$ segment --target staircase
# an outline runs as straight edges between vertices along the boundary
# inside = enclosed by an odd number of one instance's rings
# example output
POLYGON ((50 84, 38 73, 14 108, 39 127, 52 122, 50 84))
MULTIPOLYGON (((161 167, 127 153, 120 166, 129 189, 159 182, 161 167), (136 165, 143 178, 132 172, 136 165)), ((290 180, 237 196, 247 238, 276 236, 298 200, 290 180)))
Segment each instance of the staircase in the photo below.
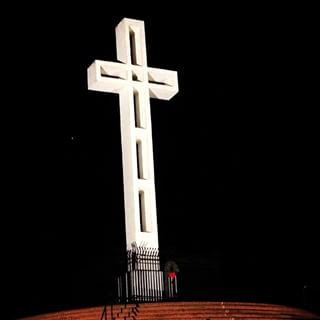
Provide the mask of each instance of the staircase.
POLYGON ((216 302, 174 302, 170 303, 155 303, 141 304, 137 306, 137 313, 136 320, 192 320, 248 320, 282 320, 286 319, 297 320, 320 319, 319 317, 309 312, 295 308, 277 305, 246 303, 216 302))
POLYGON ((320 320, 320 317, 307 311, 301 309, 278 305, 254 303, 220 302, 162 302, 158 303, 122 304, 103 307, 88 308, 58 312, 24 318, 23 320, 320 320))

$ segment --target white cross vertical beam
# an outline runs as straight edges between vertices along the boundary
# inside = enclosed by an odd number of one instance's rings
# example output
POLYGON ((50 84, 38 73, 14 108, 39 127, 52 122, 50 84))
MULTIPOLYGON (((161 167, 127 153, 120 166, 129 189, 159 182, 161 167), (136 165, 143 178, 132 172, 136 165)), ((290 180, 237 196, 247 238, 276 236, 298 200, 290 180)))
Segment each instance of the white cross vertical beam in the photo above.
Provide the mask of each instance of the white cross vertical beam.
POLYGON ((88 70, 88 89, 92 90, 119 94, 120 106, 122 150, 125 214, 127 250, 132 249, 132 245, 144 246, 158 248, 158 234, 154 174, 150 98, 169 100, 178 92, 177 72, 162 69, 148 68, 147 62, 144 22, 125 18, 116 26, 117 58, 123 63, 118 63, 95 60, 88 70))

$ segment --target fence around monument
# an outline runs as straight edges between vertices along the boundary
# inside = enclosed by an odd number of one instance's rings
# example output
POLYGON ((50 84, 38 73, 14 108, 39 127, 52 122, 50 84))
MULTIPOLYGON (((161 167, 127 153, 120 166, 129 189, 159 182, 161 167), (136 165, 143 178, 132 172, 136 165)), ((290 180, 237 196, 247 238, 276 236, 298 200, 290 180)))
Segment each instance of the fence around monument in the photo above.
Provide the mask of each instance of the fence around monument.
POLYGON ((157 249, 140 247, 133 250, 128 250, 127 252, 124 272, 117 278, 118 294, 118 302, 147 302, 167 300, 173 299, 177 297, 177 277, 170 278, 167 273, 161 270, 159 252, 157 249))

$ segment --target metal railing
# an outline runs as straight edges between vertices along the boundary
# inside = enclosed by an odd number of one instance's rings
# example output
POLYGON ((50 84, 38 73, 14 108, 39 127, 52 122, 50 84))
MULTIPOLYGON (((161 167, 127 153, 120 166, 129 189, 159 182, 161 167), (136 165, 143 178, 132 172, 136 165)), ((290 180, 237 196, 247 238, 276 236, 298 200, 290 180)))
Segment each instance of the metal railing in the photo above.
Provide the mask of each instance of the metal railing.
POLYGON ((159 250, 151 248, 137 247, 132 250, 128 250, 126 256, 125 269, 123 274, 118 277, 118 302, 142 302, 161 301, 177 296, 177 279, 169 278, 167 274, 161 270, 160 263, 159 250))

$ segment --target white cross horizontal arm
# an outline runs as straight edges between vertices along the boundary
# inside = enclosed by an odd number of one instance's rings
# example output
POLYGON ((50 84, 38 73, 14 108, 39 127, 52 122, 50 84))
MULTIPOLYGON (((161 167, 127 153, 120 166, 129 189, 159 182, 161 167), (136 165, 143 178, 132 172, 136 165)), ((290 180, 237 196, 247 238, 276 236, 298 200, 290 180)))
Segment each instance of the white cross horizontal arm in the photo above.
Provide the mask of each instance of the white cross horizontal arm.
POLYGON ((99 60, 95 60, 88 69, 88 88, 92 90, 113 93, 118 93, 126 86, 130 85, 134 87, 140 87, 143 85, 148 85, 150 98, 169 100, 178 92, 178 85, 177 72, 169 70, 137 66, 126 65, 121 63, 109 62, 99 60), (132 80, 136 78, 138 80, 132 80))

